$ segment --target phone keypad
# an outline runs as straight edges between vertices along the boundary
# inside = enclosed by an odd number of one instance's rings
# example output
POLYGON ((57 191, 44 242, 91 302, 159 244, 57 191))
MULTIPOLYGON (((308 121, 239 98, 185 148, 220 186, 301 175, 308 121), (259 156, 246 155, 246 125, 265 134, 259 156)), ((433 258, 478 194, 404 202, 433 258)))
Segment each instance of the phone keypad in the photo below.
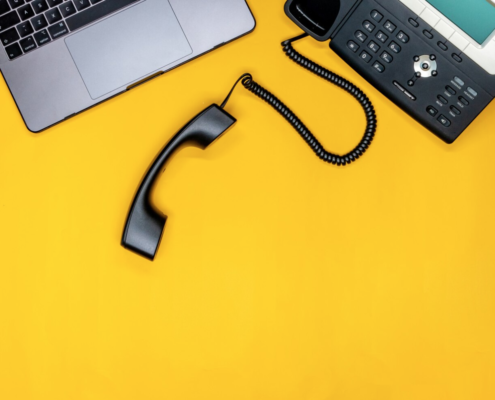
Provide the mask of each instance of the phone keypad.
POLYGON ((366 63, 370 63, 376 72, 381 73, 385 72, 385 65, 393 62, 394 58, 391 54, 397 54, 401 52, 402 48, 396 41, 406 45, 411 39, 404 31, 400 30, 396 35, 397 26, 389 20, 381 23, 384 18, 383 14, 376 10, 372 10, 370 14, 373 21, 380 23, 380 29, 376 30, 377 26, 369 20, 364 20, 362 26, 366 33, 361 30, 356 30, 354 35, 358 42, 354 40, 349 40, 347 46, 352 52, 357 53, 361 60, 366 63), (368 51, 357 52, 361 47, 358 43, 364 44, 368 51), (384 51, 380 53, 383 44, 386 46, 388 51, 384 51), (380 58, 373 60, 373 54, 380 58), (368 35, 376 31, 376 33, 370 37, 368 35), (391 32, 393 35, 391 40, 390 36, 391 32))

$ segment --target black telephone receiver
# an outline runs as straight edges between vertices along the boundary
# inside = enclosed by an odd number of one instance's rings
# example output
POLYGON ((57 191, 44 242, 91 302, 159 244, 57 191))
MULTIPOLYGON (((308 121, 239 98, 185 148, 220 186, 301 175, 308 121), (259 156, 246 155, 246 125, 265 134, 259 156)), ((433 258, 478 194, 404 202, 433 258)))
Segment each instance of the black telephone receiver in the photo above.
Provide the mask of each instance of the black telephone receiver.
POLYGON ((307 33, 317 40, 321 41, 325 41, 332 38, 333 34, 340 23, 352 8, 356 5, 357 1, 345 1, 342 5, 340 0, 288 0, 285 5, 285 11, 288 17, 307 33))
POLYGON ((330 48, 370 83, 399 107, 445 142, 452 143, 474 120, 495 97, 495 75, 491 75, 444 37, 400 0, 288 0, 285 5, 285 11, 288 17, 309 35, 320 41, 331 39, 330 48))
MULTIPOLYGON (((223 110, 239 81, 248 90, 262 99, 282 115, 321 160, 337 166, 349 165, 357 160, 366 152, 374 137, 377 126, 376 115, 372 104, 361 90, 345 79, 305 58, 292 47, 292 43, 306 36, 305 34, 282 43, 283 50, 290 59, 325 80, 343 89, 357 100, 365 113, 366 127, 362 138, 355 148, 346 154, 340 155, 327 151, 305 125, 289 108, 270 92, 254 81, 250 74, 245 74, 238 80, 221 106, 212 105, 193 118, 165 147, 152 164, 142 181, 133 201, 127 218, 121 243, 126 248, 151 260, 154 259, 159 246, 166 220, 166 216, 152 205, 150 196, 154 185, 165 165, 178 148, 185 144, 191 144, 204 149, 226 131, 237 120, 223 110)), ((292 0, 285 7, 300 19, 296 20, 306 32, 311 34, 319 40, 325 40, 331 36, 335 25, 349 9, 349 4, 342 7, 338 1, 320 2, 301 0, 291 6, 292 0)))

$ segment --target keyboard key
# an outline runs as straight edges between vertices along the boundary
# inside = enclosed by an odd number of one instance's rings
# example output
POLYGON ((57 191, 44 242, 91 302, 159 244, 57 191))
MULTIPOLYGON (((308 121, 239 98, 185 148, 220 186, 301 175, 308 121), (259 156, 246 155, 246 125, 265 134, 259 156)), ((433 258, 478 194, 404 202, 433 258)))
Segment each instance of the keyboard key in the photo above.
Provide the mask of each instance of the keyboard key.
POLYGON ((372 41, 368 44, 368 48, 372 50, 375 54, 376 53, 380 50, 380 46, 376 43, 373 41, 372 41))
POLYGON ((77 13, 66 20, 68 26, 71 31, 73 31, 114 12, 115 11, 137 1, 138 0, 112 0, 110 1, 106 0, 82 12, 77 13))
POLYGON ((353 41, 352 40, 348 42, 348 48, 355 53, 359 48, 360 46, 353 41))
POLYGON ((383 43, 385 43, 388 39, 389 38, 386 34, 381 31, 380 31, 376 34, 376 38, 379 40, 383 43))
POLYGON ((461 57, 457 54, 454 53, 453 52, 452 57, 456 62, 461 63, 463 61, 461 57))
POLYGON ((53 39, 55 39, 62 36, 67 34, 69 31, 66 26, 64 22, 60 22, 48 28, 50 34, 53 39))
POLYGON ((34 9, 34 10, 37 14, 42 13, 48 10, 49 8, 47 3, 46 0, 35 0, 31 3, 34 9))
POLYGON ((382 59, 388 63, 391 63, 393 61, 393 57, 388 53, 387 52, 383 52, 380 57, 382 58, 380 59, 382 59))
POLYGON ((26 5, 19 8, 18 11, 19 14, 22 20, 24 21, 34 16, 35 14, 30 4, 26 4, 26 5))
POLYGON ((37 46, 32 36, 30 36, 20 41, 19 43, 24 53, 26 53, 37 48, 37 46))
POLYGON ((384 28, 390 32, 393 33, 396 29, 397 28, 391 21, 387 21, 384 25, 384 28))
POLYGON ((401 31, 396 35, 397 39, 401 41, 403 43, 408 43, 410 39, 409 36, 402 31, 401 31))
POLYGON ((85 9, 91 6, 91 4, 89 0, 74 0, 75 4, 76 7, 78 11, 84 10, 85 9))
POLYGON ((382 64, 377 61, 373 64, 373 67, 377 72, 382 73, 385 71, 385 68, 382 64))
POLYGON ((459 98, 460 103, 465 106, 468 106, 470 104, 468 100, 465 98, 461 96, 459 98))
POLYGON ((76 13, 76 9, 72 1, 67 1, 60 5, 59 8, 60 11, 64 17, 68 17, 76 13))
POLYGON ((34 31, 29 21, 27 21, 17 25, 17 29, 21 37, 25 37, 33 33, 34 31))
POLYGON ((51 39, 46 29, 43 30, 34 34, 34 38, 38 45, 39 46, 41 46, 51 41, 51 39))
POLYGON ((363 26, 367 31, 371 33, 372 32, 374 31, 375 27, 376 26, 369 21, 365 21, 363 24, 363 26))
POLYGON ((392 41, 389 45, 388 47, 393 51, 393 52, 398 53, 401 51, 401 47, 396 43, 392 41))
POLYGON ((47 20, 50 25, 61 20, 63 18, 62 17, 58 9, 56 8, 50 10, 44 14, 47 19, 47 20))
POLYGON ((14 26, 21 21, 17 13, 18 12, 13 11, 0 17, 0 31, 1 31, 5 30, 14 26))
POLYGON ((31 22, 35 30, 38 31, 47 27, 48 25, 48 23, 44 15, 42 14, 31 19, 31 22))
POLYGON ((63 3, 63 0, 47 0, 48 4, 50 7, 51 8, 55 7, 63 3))
POLYGON ((25 4, 24 0, 8 0, 12 9, 18 8, 19 7, 25 4))
POLYGON ((370 54, 365 51, 363 51, 360 56, 360 57, 364 62, 369 63, 371 61, 372 57, 370 54))
POLYGON ((0 34, 0 40, 4 46, 10 45, 12 43, 20 39, 19 35, 14 27, 0 34))
POLYGON ((356 31, 355 35, 358 40, 364 43, 367 39, 367 35, 363 33, 364 32, 357 30, 359 31, 356 31))
POLYGON ((0 14, 3 14, 9 11, 10 9, 10 7, 7 1, 8 0, 0 0, 0 14))
POLYGON ((371 17, 376 21, 380 23, 383 18, 383 15, 379 12, 377 10, 373 10, 371 13, 371 17))
POLYGON ((10 46, 9 45, 6 49, 9 59, 12 60, 22 55, 22 51, 18 43, 15 43, 10 46))

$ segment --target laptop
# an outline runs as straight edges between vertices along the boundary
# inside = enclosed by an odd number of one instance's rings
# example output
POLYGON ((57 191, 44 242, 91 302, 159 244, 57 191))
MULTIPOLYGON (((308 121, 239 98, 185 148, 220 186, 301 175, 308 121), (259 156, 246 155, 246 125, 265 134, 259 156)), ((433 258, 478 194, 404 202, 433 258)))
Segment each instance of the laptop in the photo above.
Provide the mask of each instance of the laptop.
POLYGON ((255 26, 255 20, 245 0, 0 0, 0 69, 28 129, 35 133, 45 129, 99 103, 252 31, 255 26))

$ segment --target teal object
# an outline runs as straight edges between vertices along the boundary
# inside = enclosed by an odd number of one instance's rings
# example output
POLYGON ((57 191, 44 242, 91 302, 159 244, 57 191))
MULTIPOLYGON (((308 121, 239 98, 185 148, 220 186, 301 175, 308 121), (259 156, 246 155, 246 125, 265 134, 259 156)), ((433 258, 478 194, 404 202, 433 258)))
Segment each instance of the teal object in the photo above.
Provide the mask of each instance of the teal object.
POLYGON ((433 6, 478 43, 482 45, 495 29, 495 6, 487 0, 426 0, 433 6))

